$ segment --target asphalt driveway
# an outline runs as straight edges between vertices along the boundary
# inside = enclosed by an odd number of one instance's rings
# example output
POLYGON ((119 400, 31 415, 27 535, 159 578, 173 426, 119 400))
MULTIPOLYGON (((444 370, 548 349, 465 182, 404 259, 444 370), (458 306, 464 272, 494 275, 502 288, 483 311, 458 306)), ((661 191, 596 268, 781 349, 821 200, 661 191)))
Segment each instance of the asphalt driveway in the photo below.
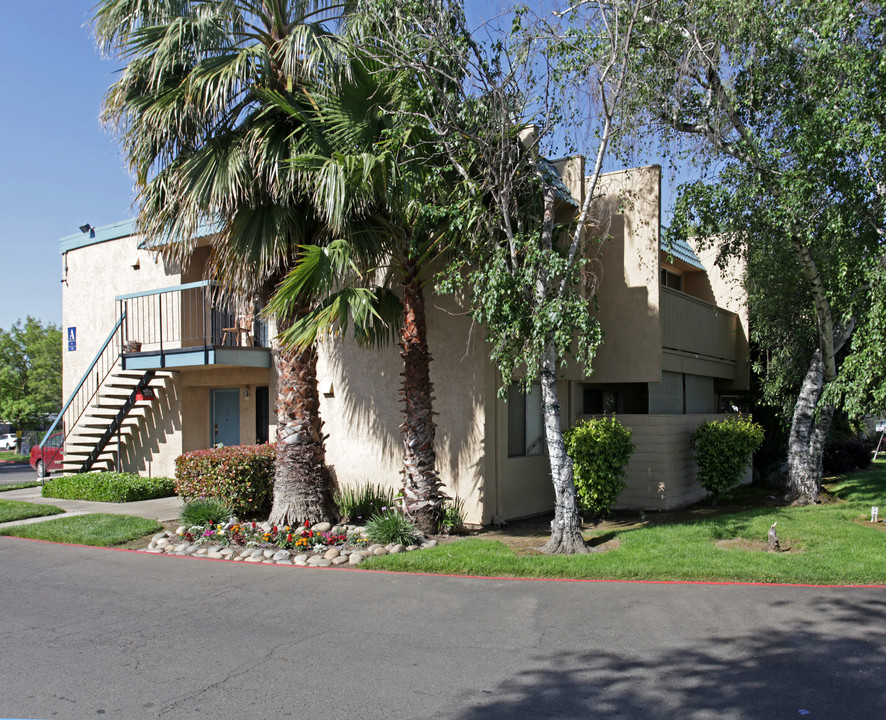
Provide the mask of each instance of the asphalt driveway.
POLYGON ((288 717, 386 719, 439 718, 638 718, 722 719, 879 717, 886 701, 886 594, 880 589, 514 581, 421 576, 225 563, 0 538, 0 605, 3 609, 0 655, 0 716, 20 718, 288 717))

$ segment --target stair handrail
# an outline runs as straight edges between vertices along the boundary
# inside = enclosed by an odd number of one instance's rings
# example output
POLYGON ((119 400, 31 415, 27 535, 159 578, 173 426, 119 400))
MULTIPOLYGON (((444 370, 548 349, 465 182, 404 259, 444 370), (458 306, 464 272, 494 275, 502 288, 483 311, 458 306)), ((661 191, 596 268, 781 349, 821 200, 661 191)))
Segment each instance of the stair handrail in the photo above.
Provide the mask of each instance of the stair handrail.
MULTIPOLYGON (((67 401, 38 446, 42 449, 55 430, 59 422, 63 421, 65 414, 74 401, 93 371, 99 363, 125 321, 126 315, 126 310, 122 309, 119 318, 90 365, 70 395, 67 401)), ((64 431, 65 433, 62 445, 79 421, 86 409, 113 368, 116 363, 111 363, 105 375, 97 382, 92 394, 84 404, 78 416, 68 426, 64 431)), ((118 358, 120 353, 119 348, 116 352, 118 358)))

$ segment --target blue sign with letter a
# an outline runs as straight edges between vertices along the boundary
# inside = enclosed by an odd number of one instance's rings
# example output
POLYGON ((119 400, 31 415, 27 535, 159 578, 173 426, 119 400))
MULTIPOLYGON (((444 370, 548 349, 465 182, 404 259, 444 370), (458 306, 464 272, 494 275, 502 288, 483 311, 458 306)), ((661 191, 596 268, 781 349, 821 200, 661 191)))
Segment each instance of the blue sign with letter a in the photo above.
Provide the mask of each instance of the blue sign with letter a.
POLYGON ((68 351, 76 351, 76 327, 69 327, 67 330, 67 339, 68 351))

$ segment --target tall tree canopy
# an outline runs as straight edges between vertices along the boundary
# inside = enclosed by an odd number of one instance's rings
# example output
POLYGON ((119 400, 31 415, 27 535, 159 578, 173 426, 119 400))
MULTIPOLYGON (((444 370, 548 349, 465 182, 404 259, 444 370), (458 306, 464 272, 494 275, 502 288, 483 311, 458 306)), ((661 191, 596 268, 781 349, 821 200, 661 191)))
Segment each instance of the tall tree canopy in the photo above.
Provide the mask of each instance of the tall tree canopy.
MULTIPOLYGON (((881 260, 883 228, 883 144, 880 90, 883 86, 883 21, 880 3, 781 0, 777 2, 659 2, 644 25, 645 64, 631 95, 635 113, 653 122, 668 140, 676 139, 714 173, 715 179, 683 188, 672 232, 720 239, 725 254, 740 254, 748 260, 748 283, 753 336, 768 356, 766 380, 770 398, 791 387, 794 394, 788 457, 791 493, 802 502, 817 502, 821 480, 821 453, 834 410, 833 389, 838 378, 841 354, 858 323, 870 317, 871 300, 881 290, 875 269, 881 260)), ((851 392, 865 392, 857 384, 851 392)))
MULTIPOLYGON (((303 0, 105 0, 96 8, 94 26, 99 46, 126 63, 106 97, 103 119, 116 130, 137 183, 138 225, 153 246, 186 264, 199 237, 212 228, 209 273, 224 283, 229 298, 240 303, 266 296, 296 261, 299 246, 322 238, 323 227, 295 172, 285 162, 295 154, 292 117, 273 108, 266 95, 273 92, 295 98, 314 77, 332 78, 338 70, 339 46, 332 30, 351 7, 350 2, 310 2, 303 0)), ((277 450, 274 501, 271 520, 280 525, 334 519, 316 381, 316 352, 312 346, 297 352, 275 346, 274 359, 277 376, 277 450)), ((305 303, 274 319, 282 331, 307 308, 305 303)))
POLYGON ((42 422, 49 415, 60 412, 62 401, 62 334, 58 326, 28 316, 24 322, 20 320, 14 323, 9 330, 0 330, 0 418, 15 425, 21 431, 25 426, 42 422))

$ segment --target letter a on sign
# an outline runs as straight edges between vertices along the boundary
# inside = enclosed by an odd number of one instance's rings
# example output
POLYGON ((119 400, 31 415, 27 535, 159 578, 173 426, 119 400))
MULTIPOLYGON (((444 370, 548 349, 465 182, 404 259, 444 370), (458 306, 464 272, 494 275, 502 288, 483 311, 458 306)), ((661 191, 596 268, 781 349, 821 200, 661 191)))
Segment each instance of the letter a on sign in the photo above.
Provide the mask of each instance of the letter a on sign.
POLYGON ((68 351, 76 351, 76 327, 69 327, 67 330, 67 339, 68 351))

